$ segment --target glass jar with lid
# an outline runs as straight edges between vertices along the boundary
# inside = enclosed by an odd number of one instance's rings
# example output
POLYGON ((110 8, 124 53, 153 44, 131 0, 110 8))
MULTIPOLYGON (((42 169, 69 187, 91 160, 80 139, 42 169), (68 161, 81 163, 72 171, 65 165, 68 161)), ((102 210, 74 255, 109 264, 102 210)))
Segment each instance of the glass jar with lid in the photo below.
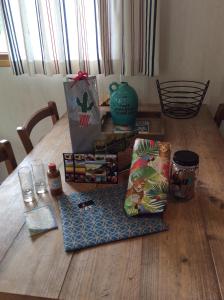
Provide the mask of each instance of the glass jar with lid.
POLYGON ((182 150, 174 153, 171 171, 170 184, 170 191, 173 196, 178 199, 188 200, 194 197, 195 187, 198 173, 199 163, 199 157, 197 153, 187 150, 182 150))

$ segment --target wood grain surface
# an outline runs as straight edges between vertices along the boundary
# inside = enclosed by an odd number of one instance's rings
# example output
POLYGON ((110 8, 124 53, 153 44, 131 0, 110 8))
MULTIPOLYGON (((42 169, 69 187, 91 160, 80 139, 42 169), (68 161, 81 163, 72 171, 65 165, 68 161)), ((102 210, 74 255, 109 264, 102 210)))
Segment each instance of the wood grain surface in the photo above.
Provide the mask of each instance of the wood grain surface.
MULTIPOLYGON (((32 208, 23 205, 17 174, 18 168, 8 177, 0 187, 0 299, 6 300, 19 299, 76 299, 80 300, 109 299, 119 300, 124 299, 171 300, 176 299, 197 300, 208 299, 216 300, 224 298, 224 190, 223 182, 224 174, 224 161, 223 157, 224 143, 214 122, 206 106, 203 106, 199 115, 193 119, 185 120, 166 119, 166 140, 171 142, 173 152, 178 149, 187 149, 195 151, 200 155, 200 164, 198 185, 194 199, 186 202, 176 202, 170 199, 165 215, 165 220, 169 226, 169 231, 157 234, 112 243, 67 254, 64 250, 59 211, 57 201, 48 194, 44 197, 38 199, 38 205, 49 202, 53 205, 57 218, 59 229, 51 231, 34 239, 30 238, 24 221, 24 211, 32 208)), ((63 177, 62 153, 71 151, 67 116, 63 116, 48 135, 44 137, 19 166, 30 164, 33 159, 41 158, 45 164, 51 161, 58 163, 63 177)), ((63 181, 63 188, 65 193, 94 189, 100 185, 68 184, 63 181)), ((128 173, 122 175, 123 180, 127 180, 128 173)))

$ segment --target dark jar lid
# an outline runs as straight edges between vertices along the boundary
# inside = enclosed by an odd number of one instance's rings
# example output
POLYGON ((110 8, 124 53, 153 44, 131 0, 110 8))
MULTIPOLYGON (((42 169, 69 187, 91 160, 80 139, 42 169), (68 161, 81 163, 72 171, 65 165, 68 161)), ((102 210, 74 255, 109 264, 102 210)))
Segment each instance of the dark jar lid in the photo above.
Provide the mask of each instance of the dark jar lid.
POLYGON ((176 163, 183 166, 194 166, 199 164, 199 157, 197 153, 191 151, 185 150, 180 150, 182 151, 177 151, 174 153, 173 160, 176 163))

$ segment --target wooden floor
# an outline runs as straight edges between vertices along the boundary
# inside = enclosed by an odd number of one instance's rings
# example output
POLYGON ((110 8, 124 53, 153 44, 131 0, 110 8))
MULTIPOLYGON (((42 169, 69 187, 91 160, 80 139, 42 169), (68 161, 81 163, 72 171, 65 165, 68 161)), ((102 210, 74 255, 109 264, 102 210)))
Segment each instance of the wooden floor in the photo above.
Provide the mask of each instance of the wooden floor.
MULTIPOLYGON (((165 300, 183 299, 190 300, 224 299, 224 143, 213 120, 205 105, 197 118, 185 120, 166 119, 166 140, 171 142, 173 151, 181 149, 187 149, 195 151, 200 155, 200 165, 198 187, 195 197, 191 201, 178 203, 170 200, 165 216, 165 220, 169 226, 169 231, 165 232, 104 245, 68 254, 64 252, 59 212, 57 201, 48 196, 41 201, 51 201, 56 213, 59 229, 47 233, 33 240, 30 239, 24 222, 24 209, 16 171, 0 186, 0 300, 19 299, 63 299, 76 300, 111 299, 118 300, 122 299, 165 300)), ((45 163, 52 161, 60 163, 62 172, 62 152, 71 151, 67 119, 65 115, 53 129, 34 149, 21 164, 23 165, 36 158, 42 158, 45 163)), ((68 193, 74 190, 94 189, 97 185, 70 185, 63 183, 64 192, 68 193)))

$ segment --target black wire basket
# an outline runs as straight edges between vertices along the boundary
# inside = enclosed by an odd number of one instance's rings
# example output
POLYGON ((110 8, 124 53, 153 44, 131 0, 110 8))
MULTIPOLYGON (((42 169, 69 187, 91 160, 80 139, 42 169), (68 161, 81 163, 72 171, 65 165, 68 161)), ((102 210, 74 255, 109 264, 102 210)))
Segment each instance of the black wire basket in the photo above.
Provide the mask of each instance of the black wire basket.
POLYGON ((196 116, 199 111, 206 94, 210 81, 207 81, 206 83, 194 81, 179 81, 181 80, 173 81, 160 82, 157 79, 156 83, 161 105, 162 111, 166 115, 172 118, 182 119, 186 118, 190 118, 196 116))

